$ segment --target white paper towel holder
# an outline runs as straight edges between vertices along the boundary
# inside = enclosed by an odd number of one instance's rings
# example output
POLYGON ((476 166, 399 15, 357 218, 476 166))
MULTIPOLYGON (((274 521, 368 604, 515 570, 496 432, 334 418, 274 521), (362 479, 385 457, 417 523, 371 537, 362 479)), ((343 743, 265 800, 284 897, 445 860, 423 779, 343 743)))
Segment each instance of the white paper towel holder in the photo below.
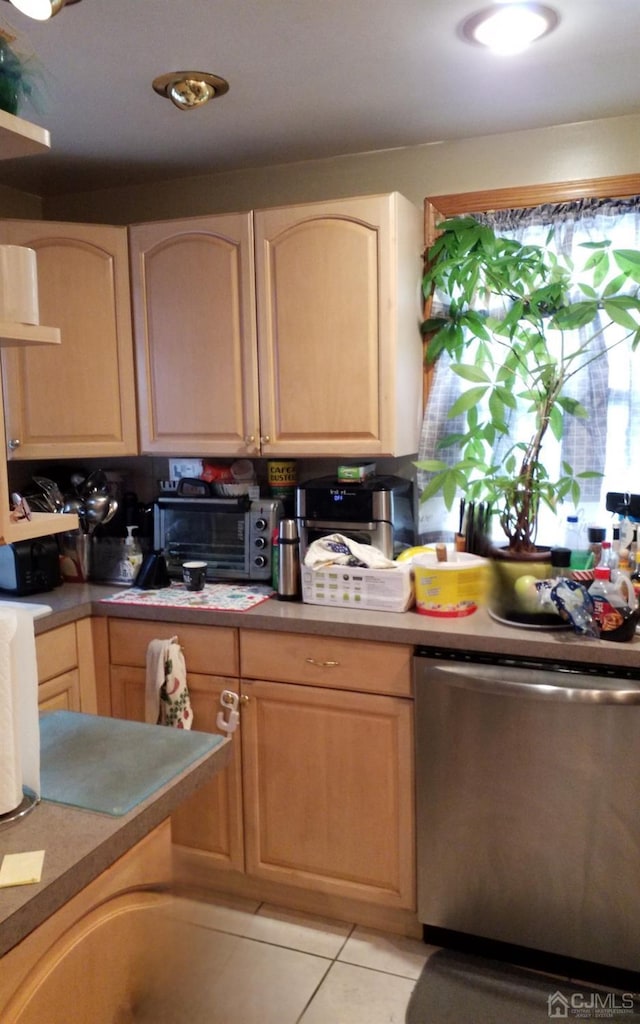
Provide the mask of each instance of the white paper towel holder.
POLYGON ((0 829, 16 823, 22 819, 34 809, 40 801, 39 797, 26 787, 23 791, 23 798, 20 804, 12 810, 0 815, 0 829))

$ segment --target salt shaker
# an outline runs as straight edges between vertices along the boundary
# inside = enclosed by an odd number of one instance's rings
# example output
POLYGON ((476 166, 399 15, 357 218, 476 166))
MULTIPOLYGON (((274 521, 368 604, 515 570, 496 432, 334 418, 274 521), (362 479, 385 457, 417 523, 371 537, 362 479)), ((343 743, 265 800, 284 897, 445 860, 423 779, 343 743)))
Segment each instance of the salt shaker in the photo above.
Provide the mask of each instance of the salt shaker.
POLYGON ((279 566, 277 595, 279 600, 297 600, 299 596, 300 576, 299 549, 299 540, 296 519, 283 519, 279 522, 278 539, 279 566))

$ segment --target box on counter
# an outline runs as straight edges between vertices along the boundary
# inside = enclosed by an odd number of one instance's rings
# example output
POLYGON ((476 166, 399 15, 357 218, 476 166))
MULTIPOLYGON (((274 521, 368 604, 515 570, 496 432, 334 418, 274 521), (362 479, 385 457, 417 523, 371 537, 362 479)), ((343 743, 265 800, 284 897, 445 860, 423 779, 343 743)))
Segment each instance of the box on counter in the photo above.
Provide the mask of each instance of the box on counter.
POLYGON ((413 570, 409 564, 398 564, 397 567, 382 569, 357 568, 335 565, 315 569, 305 566, 301 567, 302 592, 303 602, 349 609, 355 608, 393 612, 404 612, 414 604, 413 570))
POLYGON ((375 474, 376 470, 376 463, 369 464, 347 465, 339 465, 337 468, 337 480, 344 481, 363 482, 375 474))

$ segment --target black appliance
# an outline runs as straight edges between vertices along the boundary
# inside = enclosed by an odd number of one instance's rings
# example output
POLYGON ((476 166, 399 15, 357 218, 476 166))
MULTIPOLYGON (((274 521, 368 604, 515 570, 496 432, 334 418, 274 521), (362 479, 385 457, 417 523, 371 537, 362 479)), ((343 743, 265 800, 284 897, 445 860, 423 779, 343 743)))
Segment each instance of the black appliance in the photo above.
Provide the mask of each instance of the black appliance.
POLYGON ((385 556, 392 558, 415 543, 415 524, 413 504, 413 485, 410 480, 390 475, 374 475, 362 482, 345 481, 329 476, 313 479, 300 484, 296 489, 295 513, 300 541, 300 555, 302 560, 309 545, 315 540, 333 533, 340 533, 359 543, 369 544, 382 551, 385 556))
POLYGON ((23 540, 10 544, 0 546, 0 589, 21 596, 25 596, 52 590, 61 584, 59 547, 56 538, 52 536, 47 536, 36 539, 23 540))

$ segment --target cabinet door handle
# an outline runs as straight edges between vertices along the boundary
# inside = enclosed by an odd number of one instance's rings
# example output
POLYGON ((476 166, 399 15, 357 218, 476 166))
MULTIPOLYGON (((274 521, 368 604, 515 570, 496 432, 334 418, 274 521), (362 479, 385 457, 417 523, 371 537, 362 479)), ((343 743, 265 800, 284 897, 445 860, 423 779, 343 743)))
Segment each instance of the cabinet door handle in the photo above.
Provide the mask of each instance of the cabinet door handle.
POLYGON ((261 436, 260 440, 262 444, 266 444, 270 443, 271 440, 270 435, 261 435, 261 436))
POLYGON ((338 667, 341 663, 338 661, 334 661, 330 660, 324 661, 319 661, 311 657, 308 657, 304 660, 309 664, 314 665, 318 667, 325 667, 329 668, 338 667))
POLYGON ((248 446, 253 445, 255 442, 255 435, 248 435, 244 437, 244 443, 248 446))
POLYGON ((11 451, 15 450, 19 448, 21 444, 21 440, 17 438, 13 438, 8 441, 8 446, 11 451))

